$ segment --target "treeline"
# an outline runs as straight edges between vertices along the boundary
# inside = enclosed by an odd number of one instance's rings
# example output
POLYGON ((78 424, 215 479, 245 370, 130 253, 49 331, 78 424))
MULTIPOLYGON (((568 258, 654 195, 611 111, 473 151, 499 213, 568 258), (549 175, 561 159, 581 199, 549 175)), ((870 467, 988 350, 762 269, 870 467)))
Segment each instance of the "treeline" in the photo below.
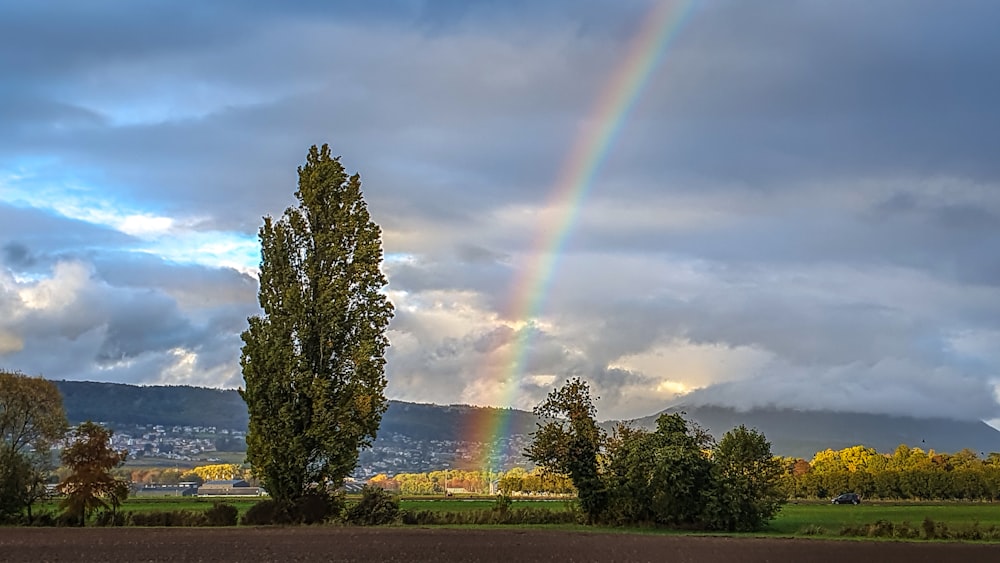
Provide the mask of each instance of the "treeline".
POLYGON ((1000 453, 994 452, 983 458, 973 450, 965 449, 953 454, 924 451, 919 448, 900 444, 892 454, 880 453, 874 449, 860 445, 839 450, 828 449, 817 453, 811 461, 792 458, 781 458, 785 471, 782 479, 782 487, 790 498, 829 498, 845 492, 855 492, 869 499, 904 500, 1000 500, 1000 453))
POLYGON ((557 495, 572 494, 576 492, 569 477, 535 469, 530 471, 519 467, 506 472, 499 472, 460 470, 443 470, 420 473, 401 473, 391 477, 385 474, 379 474, 369 480, 370 484, 404 495, 443 495, 448 490, 478 494, 501 493, 505 495, 524 495, 528 494, 557 495))
POLYGON ((250 470, 238 464, 213 464, 194 467, 187 470, 172 468, 144 468, 131 470, 127 475, 133 484, 168 484, 191 483, 202 484, 207 481, 218 480, 232 480, 236 479, 251 480, 252 475, 250 470))

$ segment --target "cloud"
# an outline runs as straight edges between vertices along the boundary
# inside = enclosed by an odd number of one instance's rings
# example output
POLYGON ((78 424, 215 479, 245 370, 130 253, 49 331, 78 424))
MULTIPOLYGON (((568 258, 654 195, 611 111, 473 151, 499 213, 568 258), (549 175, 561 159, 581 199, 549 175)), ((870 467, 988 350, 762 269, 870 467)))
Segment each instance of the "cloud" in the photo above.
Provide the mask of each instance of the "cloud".
POLYGON ((238 386, 240 334, 256 307, 257 230, 262 218, 294 204, 295 171, 310 144, 329 142, 350 171, 360 171, 370 211, 383 230, 389 294, 396 306, 387 369, 392 399, 532 406, 565 377, 581 376, 593 383, 602 419, 645 416, 678 401, 841 409, 978 418, 996 417, 1000 288, 1000 173, 993 147, 999 146, 1000 44, 992 27, 1000 9, 988 3, 872 2, 695 2, 599 165, 561 248, 538 248, 539 232, 553 225, 552 189, 577 138, 593 120, 601 93, 617 75, 648 2, 411 2, 405 0, 365 4, 222 2, 181 8, 166 2, 110 7, 69 2, 0 8, 0 54, 5 86, 0 99, 0 299, 0 363, 57 378, 238 386), (538 259, 555 266, 547 279, 526 280, 524 270, 538 259), (531 319, 514 308, 522 290, 535 299, 531 319))

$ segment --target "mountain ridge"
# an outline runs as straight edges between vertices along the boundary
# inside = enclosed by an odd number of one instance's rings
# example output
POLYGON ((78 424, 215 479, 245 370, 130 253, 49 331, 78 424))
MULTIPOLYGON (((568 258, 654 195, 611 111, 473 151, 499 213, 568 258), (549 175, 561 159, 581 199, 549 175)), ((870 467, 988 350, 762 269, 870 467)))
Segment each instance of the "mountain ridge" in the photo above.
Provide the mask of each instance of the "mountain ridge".
MULTIPOLYGON (((652 429, 659 414, 681 412, 719 439, 725 432, 741 424, 761 431, 771 443, 774 454, 809 459, 817 452, 828 448, 837 449, 861 444, 885 452, 891 452, 900 444, 952 453, 967 447, 983 455, 1000 449, 1000 432, 983 422, 957 421, 939 418, 924 418, 858 413, 785 409, 753 409, 741 412, 727 407, 676 405, 652 415, 629 421, 635 426, 652 429)), ((236 390, 185 386, 143 386, 113 383, 69 381, 53 381, 62 393, 67 416, 71 423, 93 420, 121 424, 160 424, 172 426, 209 426, 245 430, 248 420, 246 406, 236 390)), ((509 416, 509 434, 523 436, 535 430, 537 420, 532 413, 520 410, 462 405, 441 405, 390 400, 378 436, 401 435, 422 442, 475 441, 473 433, 488 417, 509 416)), ((609 430, 617 421, 604 421, 601 425, 609 430)))

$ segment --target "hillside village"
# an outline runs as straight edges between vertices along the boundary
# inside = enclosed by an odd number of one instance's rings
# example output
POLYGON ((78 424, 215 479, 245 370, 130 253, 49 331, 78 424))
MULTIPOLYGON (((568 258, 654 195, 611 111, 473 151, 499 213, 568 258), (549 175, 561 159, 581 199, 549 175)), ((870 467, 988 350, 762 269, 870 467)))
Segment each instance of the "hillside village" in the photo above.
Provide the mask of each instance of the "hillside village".
POLYGON ((478 442, 451 440, 422 440, 399 433, 388 433, 388 435, 380 435, 373 447, 361 452, 354 477, 363 478, 382 473, 404 473, 433 471, 447 468, 464 469, 477 469, 476 464, 481 460, 489 458, 496 460, 494 470, 508 470, 514 467, 525 467, 530 465, 521 453, 530 444, 530 435, 519 434, 500 440, 492 446, 497 453, 487 456, 485 450, 489 445, 478 442))
MULTIPOLYGON (((245 430, 219 428, 212 426, 173 426, 157 424, 141 425, 111 425, 115 431, 112 438, 112 446, 116 449, 129 451, 129 465, 140 466, 151 462, 170 461, 182 465, 222 462, 221 453, 245 452, 245 430)), ((380 473, 399 473, 424 472, 450 468, 475 468, 478 460, 485 459, 485 445, 481 443, 455 440, 423 440, 399 433, 391 432, 379 436, 372 448, 362 451, 353 478, 364 479, 380 473)), ((531 440, 528 435, 515 435, 494 445, 496 452, 503 452, 490 457, 495 460, 495 470, 508 470, 514 467, 525 467, 527 463, 521 453, 531 440)))
POLYGON ((112 445, 116 450, 128 450, 128 459, 141 463, 142 459, 155 458, 187 462, 217 462, 221 459, 212 455, 220 451, 245 451, 245 431, 240 430, 197 426, 168 426, 156 424, 149 425, 117 426, 112 437, 112 445))

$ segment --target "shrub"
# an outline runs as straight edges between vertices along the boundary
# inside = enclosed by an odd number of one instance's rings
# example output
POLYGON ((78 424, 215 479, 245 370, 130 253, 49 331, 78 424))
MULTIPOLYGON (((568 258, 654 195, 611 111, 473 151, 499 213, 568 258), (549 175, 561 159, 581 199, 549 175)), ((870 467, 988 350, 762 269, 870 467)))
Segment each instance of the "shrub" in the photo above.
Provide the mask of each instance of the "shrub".
POLYGON ((242 524, 255 526, 264 525, 287 524, 293 523, 290 512, 287 507, 275 500, 269 499, 257 503, 250 507, 241 520, 242 524))
POLYGON ((344 502, 342 494, 332 495, 315 493, 306 495, 298 500, 292 507, 291 515, 295 522, 311 525, 325 522, 338 517, 343 512, 344 502))
POLYGON ((362 497, 359 502, 349 507, 346 513, 346 519, 348 523, 356 525, 380 525, 389 524, 395 521, 399 514, 399 503, 391 494, 379 487, 366 485, 362 491, 362 497))
POLYGON ((93 520, 93 525, 100 527, 125 526, 127 519, 127 514, 105 510, 97 513, 93 520))
POLYGON ((252 506, 242 518, 241 523, 245 525, 278 525, 301 524, 315 524, 324 522, 339 516, 343 509, 343 498, 340 494, 330 495, 314 493, 305 495, 291 504, 285 503, 272 499, 261 501, 252 506))
POLYGON ((206 526, 208 523, 208 518, 204 512, 185 510, 174 510, 170 511, 154 511, 129 513, 128 524, 135 526, 164 527, 191 527, 206 526))
POLYGON ((934 521, 926 516, 921 525, 923 530, 924 538, 930 540, 935 539, 936 535, 936 526, 934 521))
POLYGON ((57 525, 57 515, 47 511, 36 515, 30 524, 31 526, 40 527, 52 527, 57 525))
POLYGON ((894 532, 894 537, 902 539, 915 539, 920 537, 920 530, 913 526, 908 521, 904 521, 900 524, 896 525, 894 532))
POLYGON ((885 520, 879 520, 868 526, 867 533, 868 537, 894 537, 894 526, 892 522, 885 520))
POLYGON ((511 508, 512 504, 512 498, 509 496, 501 493, 497 495, 493 505, 492 510, 498 512, 507 512, 511 508))
POLYGON ((798 535, 804 535, 808 536, 813 535, 826 535, 827 531, 824 527, 813 524, 805 526, 798 531, 798 535))
POLYGON ((238 510, 235 506, 228 504, 216 502, 213 506, 205 511, 208 526, 235 526, 238 521, 238 510))
POLYGON ((473 510, 460 512, 423 510, 415 511, 401 510, 399 520, 406 525, 496 525, 559 524, 574 524, 579 522, 579 515, 575 513, 566 511, 554 511, 542 508, 518 508, 505 510, 473 510))

